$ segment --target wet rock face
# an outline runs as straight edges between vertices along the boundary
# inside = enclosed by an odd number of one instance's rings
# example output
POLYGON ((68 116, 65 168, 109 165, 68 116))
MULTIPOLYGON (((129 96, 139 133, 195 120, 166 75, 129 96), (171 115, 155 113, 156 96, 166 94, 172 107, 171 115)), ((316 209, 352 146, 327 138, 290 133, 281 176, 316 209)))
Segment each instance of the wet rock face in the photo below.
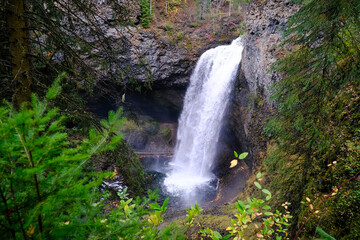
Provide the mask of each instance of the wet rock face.
MULTIPOLYGON (((171 43, 165 34, 160 34, 153 29, 144 30, 140 25, 139 19, 141 15, 140 6, 137 0, 121 0, 114 4, 108 0, 93 0, 98 17, 98 23, 101 29, 110 41, 110 46, 113 56, 110 64, 106 70, 97 67, 98 63, 86 60, 101 72, 103 76, 101 79, 107 79, 110 75, 119 79, 125 82, 136 82, 153 84, 168 87, 186 86, 191 72, 195 65, 196 59, 190 55, 186 49, 180 47, 175 43, 171 43)), ((83 37, 90 42, 94 41, 88 28, 79 25, 79 32, 83 37)), ((100 47, 92 53, 102 56, 106 53, 100 47)))
POLYGON ((117 67, 126 73, 123 76, 125 82, 151 82, 151 85, 164 88, 183 87, 187 86, 192 72, 195 67, 196 62, 202 53, 211 48, 221 45, 232 43, 230 42, 238 36, 229 35, 227 38, 213 37, 215 38, 206 38, 206 30, 197 30, 197 34, 203 39, 204 46, 196 49, 185 48, 183 44, 177 43, 172 40, 161 30, 145 30, 141 28, 129 27, 121 29, 109 29, 107 34, 115 39, 114 44, 114 49, 124 49, 118 56, 117 67))
POLYGON ((259 91, 263 91, 266 98, 270 96, 269 88, 274 82, 279 80, 279 75, 275 72, 269 74, 269 69, 279 56, 279 52, 277 50, 277 45, 281 42, 282 30, 290 16, 294 14, 298 9, 298 5, 296 5, 289 0, 270 0, 266 1, 252 0, 249 6, 247 15, 245 21, 247 28, 247 34, 245 40, 245 45, 244 49, 241 69, 247 81, 249 90, 253 93, 258 93, 259 91))
POLYGON ((294 14, 300 7, 287 0, 269 0, 267 1, 253 0, 248 7, 248 12, 245 19, 247 30, 244 43, 245 43, 239 74, 235 89, 230 122, 233 132, 237 139, 242 151, 250 152, 250 156, 255 160, 265 154, 266 148, 266 139, 263 134, 263 128, 267 117, 272 114, 272 107, 269 103, 270 89, 273 83, 280 80, 280 75, 275 72, 269 73, 270 66, 282 55, 276 46, 281 42, 283 28, 286 24, 290 16, 294 14))
POLYGON ((121 56, 119 56, 119 64, 125 67, 126 74, 125 81, 132 81, 134 80, 142 82, 150 81, 156 84, 168 87, 181 86, 185 86, 194 66, 194 61, 190 59, 186 50, 177 46, 177 45, 170 43, 168 39, 164 37, 158 37, 152 32, 134 28, 135 27, 128 27, 122 31, 123 35, 123 44, 126 45, 125 50, 121 56))

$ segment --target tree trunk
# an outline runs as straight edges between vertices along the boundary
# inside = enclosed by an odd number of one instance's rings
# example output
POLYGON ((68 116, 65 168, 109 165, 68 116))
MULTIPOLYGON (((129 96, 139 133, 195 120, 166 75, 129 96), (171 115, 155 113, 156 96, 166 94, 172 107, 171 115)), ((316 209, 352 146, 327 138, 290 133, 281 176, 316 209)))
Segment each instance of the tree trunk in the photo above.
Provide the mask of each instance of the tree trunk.
POLYGON ((150 18, 152 14, 152 0, 150 0, 150 18))
POLYGON ((19 107, 25 101, 30 100, 31 94, 31 84, 32 82, 30 76, 30 62, 28 56, 28 43, 26 27, 24 12, 24 0, 7 0, 7 21, 10 28, 9 42, 12 68, 12 74, 15 87, 15 92, 13 98, 13 102, 19 107))

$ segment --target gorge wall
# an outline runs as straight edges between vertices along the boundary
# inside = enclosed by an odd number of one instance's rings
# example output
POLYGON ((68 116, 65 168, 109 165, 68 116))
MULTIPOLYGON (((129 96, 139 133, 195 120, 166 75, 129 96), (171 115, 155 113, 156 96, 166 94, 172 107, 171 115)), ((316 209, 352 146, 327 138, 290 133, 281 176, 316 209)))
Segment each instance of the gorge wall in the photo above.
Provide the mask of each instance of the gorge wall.
MULTIPOLYGON (((271 105, 269 101, 270 87, 274 82, 279 80, 280 76, 275 72, 269 74, 269 68, 282 54, 276 47, 281 41, 282 29, 291 15, 299 8, 289 0, 282 1, 278 0, 252 0, 242 13, 230 17, 222 16, 216 24, 217 31, 213 31, 215 26, 209 25, 195 26, 187 16, 180 17, 172 23, 173 27, 171 35, 164 23, 155 18, 150 29, 144 29, 139 26, 139 20, 140 12, 139 8, 134 9, 130 6, 138 6, 137 2, 131 0, 125 2, 134 2, 127 7, 131 15, 131 21, 136 25, 128 26, 118 26, 104 30, 114 39, 112 49, 120 49, 118 56, 118 61, 111 70, 113 73, 120 74, 126 82, 145 83, 149 82, 154 87, 164 89, 179 87, 185 87, 200 55, 208 49, 220 45, 229 43, 240 34, 237 30, 241 28, 241 23, 245 14, 246 33, 244 40, 244 50, 241 64, 233 96, 232 105, 229 110, 230 114, 229 124, 233 134, 238 141, 234 146, 241 148, 236 150, 250 153, 248 165, 251 165, 264 155, 266 150, 266 140, 262 134, 265 118, 271 114, 271 105), (180 30, 185 37, 181 39, 176 37, 180 30), (180 26, 176 31, 176 25, 180 26), (121 68, 122 73, 118 73, 121 68)), ((220 164, 220 168, 228 168, 228 164, 225 160, 220 164)), ((107 13, 107 18, 111 19, 112 15, 107 13)), ((101 4, 107 4, 103 0, 101 4)))
POLYGON ((274 82, 280 80, 281 76, 275 72, 269 72, 270 67, 282 54, 276 47, 280 43, 284 27, 289 17, 297 11, 299 5, 296 5, 289 0, 282 1, 278 0, 269 0, 265 1, 253 0, 249 4, 245 20, 247 31, 244 41, 245 43, 242 61, 240 66, 238 79, 235 88, 234 95, 230 124, 235 135, 238 140, 242 151, 248 151, 253 156, 255 160, 262 157, 266 150, 266 141, 262 133, 266 117, 270 115, 272 111, 270 99, 270 88, 274 82))
MULTIPOLYGON (((284 27, 289 17, 299 8, 289 0, 282 1, 278 0, 269 0, 265 1, 253 0, 243 12, 245 16, 246 32, 244 39, 244 51, 236 85, 234 89, 232 104, 229 110, 230 118, 228 123, 237 142, 234 143, 235 151, 250 152, 247 163, 250 167, 266 154, 267 141, 262 133, 266 118, 273 113, 269 99, 270 95, 270 86, 281 78, 277 72, 268 73, 270 67, 283 53, 276 48, 280 42, 284 27)), ((222 18, 222 22, 218 23, 220 32, 209 37, 211 30, 192 27, 190 23, 183 20, 179 20, 183 27, 182 31, 191 37, 193 46, 198 36, 203 43, 202 47, 196 46, 191 47, 184 45, 184 40, 176 41, 167 34, 162 23, 155 23, 151 29, 146 29, 131 27, 123 28, 121 34, 115 35, 118 33, 110 30, 109 34, 114 34, 115 38, 119 39, 118 43, 125 44, 125 50, 119 58, 119 65, 125 65, 128 71, 129 81, 134 80, 142 82, 150 81, 157 86, 164 88, 183 87, 187 85, 191 73, 199 56, 207 49, 223 44, 228 43, 237 36, 235 29, 240 27, 242 16, 235 16, 231 18, 222 18)), ((225 178, 221 181, 225 187, 236 181, 232 180, 235 175, 243 174, 228 169, 228 161, 230 156, 226 156, 219 164, 220 172, 225 171, 221 174, 225 178)), ((237 186, 237 191, 241 191, 242 186, 237 186)))
MULTIPOLYGON (((190 76, 200 55, 208 49, 224 44, 228 44, 239 35, 239 30, 243 21, 242 11, 234 12, 230 17, 226 14, 219 14, 211 19, 201 19, 197 16, 193 1, 190 1, 177 8, 177 14, 174 16, 165 13, 165 2, 161 1, 155 1, 153 10, 154 12, 149 29, 144 29, 141 25, 139 20, 141 15, 140 8, 138 1, 133 0, 123 1, 125 11, 131 13, 128 18, 130 25, 119 25, 105 29, 107 36, 113 38, 113 43, 111 47, 118 52, 117 62, 111 67, 110 71, 117 76, 120 76, 125 82, 136 83, 149 83, 153 86, 157 86, 166 88, 179 87, 185 87, 189 81, 190 76)), ((111 12, 101 14, 106 16, 107 21, 117 22, 111 12)), ((98 0, 99 9, 106 9, 106 0, 98 0)))

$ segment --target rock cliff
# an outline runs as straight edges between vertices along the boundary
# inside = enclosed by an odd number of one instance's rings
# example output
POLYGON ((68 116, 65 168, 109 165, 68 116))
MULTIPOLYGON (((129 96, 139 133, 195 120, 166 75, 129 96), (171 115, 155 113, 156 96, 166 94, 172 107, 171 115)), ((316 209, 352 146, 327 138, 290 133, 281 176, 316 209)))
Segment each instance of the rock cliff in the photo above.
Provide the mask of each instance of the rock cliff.
POLYGON ((119 63, 125 70, 125 81, 129 81, 150 82, 156 81, 156 83, 166 86, 185 86, 193 68, 194 60, 189 54, 187 50, 169 41, 168 38, 159 36, 153 32, 133 27, 128 27, 123 29, 122 29, 120 38, 125 50, 119 57, 119 63))
MULTIPOLYGON (((139 6, 139 4, 133 0, 123 1, 125 9, 131 13, 128 20, 134 24, 127 26, 117 26, 105 29, 107 36, 113 39, 112 48, 114 51, 118 51, 117 58, 117 62, 109 69, 111 73, 121 77, 125 82, 136 83, 140 82, 167 88, 170 87, 183 87, 187 85, 190 75, 196 64, 197 60, 203 52, 210 48, 229 43, 239 35, 239 31, 244 28, 242 12, 234 12, 230 17, 226 14, 220 14, 210 22, 209 19, 205 20, 200 20, 185 6, 177 9, 176 17, 165 16, 163 3, 160 1, 155 3, 154 12, 154 16, 151 22, 149 30, 142 28, 138 20, 140 17, 140 10, 131 6, 139 6)), ((110 21, 116 22, 112 17, 111 12, 100 12, 110 21)), ((107 9, 102 5, 107 4, 106 0, 98 0, 100 5, 99 9, 107 9)))
POLYGON ((266 98, 269 98, 269 87, 280 78, 276 72, 269 72, 270 66, 278 59, 280 54, 277 50, 277 46, 281 41, 281 37, 283 32, 283 28, 290 16, 294 14, 299 7, 289 0, 270 0, 266 1, 252 0, 249 6, 245 21, 247 29, 241 69, 244 75, 243 77, 247 80, 249 90, 254 93, 258 93, 259 91, 263 91, 266 98))
POLYGON ((270 88, 274 82, 280 80, 280 75, 275 72, 269 72, 270 66, 282 55, 276 46, 280 43, 284 27, 289 17, 295 13, 299 7, 289 0, 268 0, 266 1, 252 0, 249 5, 245 20, 247 29, 247 33, 244 39, 244 49, 237 83, 235 89, 232 110, 231 123, 233 131, 241 146, 243 151, 249 151, 255 158, 260 157, 266 149, 266 141, 262 133, 266 117, 270 115, 272 111, 271 104, 269 100, 270 94, 270 88))

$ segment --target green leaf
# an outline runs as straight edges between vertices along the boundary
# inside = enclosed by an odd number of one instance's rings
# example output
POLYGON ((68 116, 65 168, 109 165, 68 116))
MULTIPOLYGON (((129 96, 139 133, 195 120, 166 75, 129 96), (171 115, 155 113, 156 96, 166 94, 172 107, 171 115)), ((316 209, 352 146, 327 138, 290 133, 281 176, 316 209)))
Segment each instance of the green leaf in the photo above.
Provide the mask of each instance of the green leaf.
POLYGON ((234 156, 237 158, 238 158, 238 154, 235 150, 234 152, 234 156))
POLYGON ((256 176, 256 177, 258 180, 261 176, 262 175, 261 172, 258 172, 256 176))
POLYGON ((218 239, 222 239, 222 237, 220 233, 216 231, 213 231, 214 236, 218 238, 218 239))
POLYGON ((169 198, 166 198, 163 203, 162 208, 161 206, 161 211, 164 212, 166 211, 169 200, 169 198))
POLYGON ((271 199, 271 195, 267 195, 266 198, 266 200, 270 200, 271 199))
POLYGON ((241 154, 240 153, 239 159, 243 159, 247 157, 248 153, 249 152, 245 152, 241 154))
POLYGON ((225 236, 221 239, 226 240, 233 236, 232 234, 229 234, 225 236))
POLYGON ((272 216, 274 214, 271 212, 265 212, 264 215, 268 216, 272 216))
POLYGON ((246 210, 245 209, 245 205, 242 201, 238 200, 237 203, 237 207, 242 211, 246 210))
POLYGON ((259 183, 255 181, 254 183, 255 185, 258 189, 262 189, 262 187, 259 183))
POLYGON ((264 205, 262 208, 262 209, 267 210, 271 209, 272 208, 268 205, 264 205))
POLYGON ((316 227, 316 231, 319 235, 323 237, 323 238, 320 239, 332 240, 336 240, 336 239, 327 233, 321 228, 320 227, 316 227))
POLYGON ((149 206, 151 210, 153 210, 160 211, 161 209, 158 203, 156 202, 152 203, 150 203, 149 206))
POLYGON ((266 189, 262 189, 262 193, 263 192, 268 195, 271 195, 271 192, 270 191, 266 189))

